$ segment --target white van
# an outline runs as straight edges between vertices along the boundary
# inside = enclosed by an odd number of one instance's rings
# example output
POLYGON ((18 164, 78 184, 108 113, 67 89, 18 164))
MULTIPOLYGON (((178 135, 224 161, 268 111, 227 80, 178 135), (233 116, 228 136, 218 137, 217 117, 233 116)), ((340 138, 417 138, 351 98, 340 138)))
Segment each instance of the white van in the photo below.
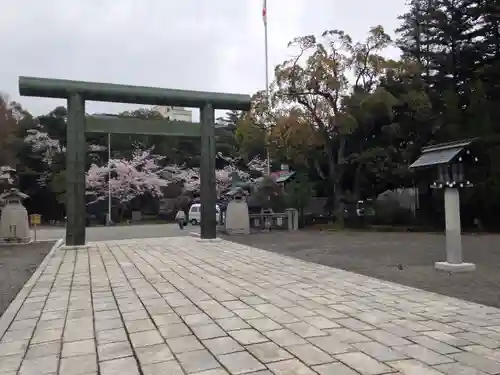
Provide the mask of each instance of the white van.
MULTIPOLYGON (((188 215, 189 222, 193 225, 198 225, 201 221, 201 204, 197 203, 196 203, 192 205, 191 204, 188 215)), ((216 219, 218 223, 220 219, 221 211, 219 205, 216 205, 216 219)))

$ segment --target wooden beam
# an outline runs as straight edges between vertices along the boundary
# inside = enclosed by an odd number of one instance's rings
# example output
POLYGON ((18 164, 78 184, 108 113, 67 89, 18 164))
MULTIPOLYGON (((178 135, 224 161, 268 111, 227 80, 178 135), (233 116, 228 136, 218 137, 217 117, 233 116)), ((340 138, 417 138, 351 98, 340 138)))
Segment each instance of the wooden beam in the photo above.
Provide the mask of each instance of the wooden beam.
POLYGON ((142 105, 156 105, 201 108, 209 102, 214 109, 239 110, 249 110, 251 100, 250 95, 184 90, 137 86, 92 82, 20 76, 19 81, 19 91, 21 96, 28 96, 58 98, 68 98, 74 93, 79 93, 84 100, 141 104, 142 105))
POLYGON ((149 120, 133 118, 113 117, 107 117, 87 116, 85 123, 85 132, 90 133, 134 134, 171 136, 188 137, 201 137, 201 124, 181 121, 159 120, 153 119, 149 120))

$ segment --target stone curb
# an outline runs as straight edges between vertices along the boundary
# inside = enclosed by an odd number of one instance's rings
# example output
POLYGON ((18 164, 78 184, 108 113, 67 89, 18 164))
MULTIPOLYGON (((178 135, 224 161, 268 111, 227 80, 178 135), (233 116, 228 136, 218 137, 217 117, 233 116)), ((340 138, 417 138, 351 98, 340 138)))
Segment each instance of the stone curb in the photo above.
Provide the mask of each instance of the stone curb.
POLYGON ((0 318, 0 340, 2 339, 6 331, 7 331, 22 305, 44 270, 57 249, 64 243, 63 239, 58 239, 52 248, 29 279, 24 285, 17 295, 0 318))

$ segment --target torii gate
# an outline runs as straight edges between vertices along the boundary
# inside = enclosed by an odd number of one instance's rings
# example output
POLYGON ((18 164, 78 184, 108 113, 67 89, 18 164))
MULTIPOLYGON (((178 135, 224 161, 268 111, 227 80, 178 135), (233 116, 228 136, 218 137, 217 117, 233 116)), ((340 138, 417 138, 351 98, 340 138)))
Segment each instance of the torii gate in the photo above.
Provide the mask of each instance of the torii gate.
POLYGON ((25 96, 67 99, 68 112, 67 127, 66 168, 66 210, 67 214, 66 235, 66 246, 85 246, 86 238, 85 164, 86 148, 85 133, 109 133, 201 137, 200 193, 201 197, 201 239, 216 239, 216 203, 214 113, 215 109, 234 110, 250 110, 250 95, 193 91, 78 81, 29 77, 19 77, 19 94, 25 96), (91 117, 85 117, 85 100, 151 105, 174 106, 200 108, 201 123, 190 123, 178 121, 91 117))

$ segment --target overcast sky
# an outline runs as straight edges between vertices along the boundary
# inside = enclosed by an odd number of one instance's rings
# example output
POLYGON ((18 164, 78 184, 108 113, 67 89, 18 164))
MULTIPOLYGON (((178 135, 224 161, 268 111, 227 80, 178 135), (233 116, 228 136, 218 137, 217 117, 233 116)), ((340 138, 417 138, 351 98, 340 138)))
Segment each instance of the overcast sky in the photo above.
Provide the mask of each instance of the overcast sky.
MULTIPOLYGON (((65 102, 54 99, 19 97, 17 84, 19 75, 58 78, 209 91, 218 91, 251 94, 265 86, 264 35, 261 0, 17 0, 2 2, 0 16, 1 53, 0 58, 0 91, 4 91, 34 114, 46 112, 65 102)), ((356 40, 363 40, 369 27, 380 24, 392 33, 399 23, 397 16, 405 11, 404 0, 385 0, 381 2, 370 0, 268 0, 269 60, 271 69, 291 55, 286 47, 289 40, 297 36, 320 33, 326 29, 343 29, 356 40)), ((132 108, 126 105, 91 102, 87 104, 87 112, 115 112, 132 108)), ((398 52, 393 49, 386 54, 396 56, 398 52)))

